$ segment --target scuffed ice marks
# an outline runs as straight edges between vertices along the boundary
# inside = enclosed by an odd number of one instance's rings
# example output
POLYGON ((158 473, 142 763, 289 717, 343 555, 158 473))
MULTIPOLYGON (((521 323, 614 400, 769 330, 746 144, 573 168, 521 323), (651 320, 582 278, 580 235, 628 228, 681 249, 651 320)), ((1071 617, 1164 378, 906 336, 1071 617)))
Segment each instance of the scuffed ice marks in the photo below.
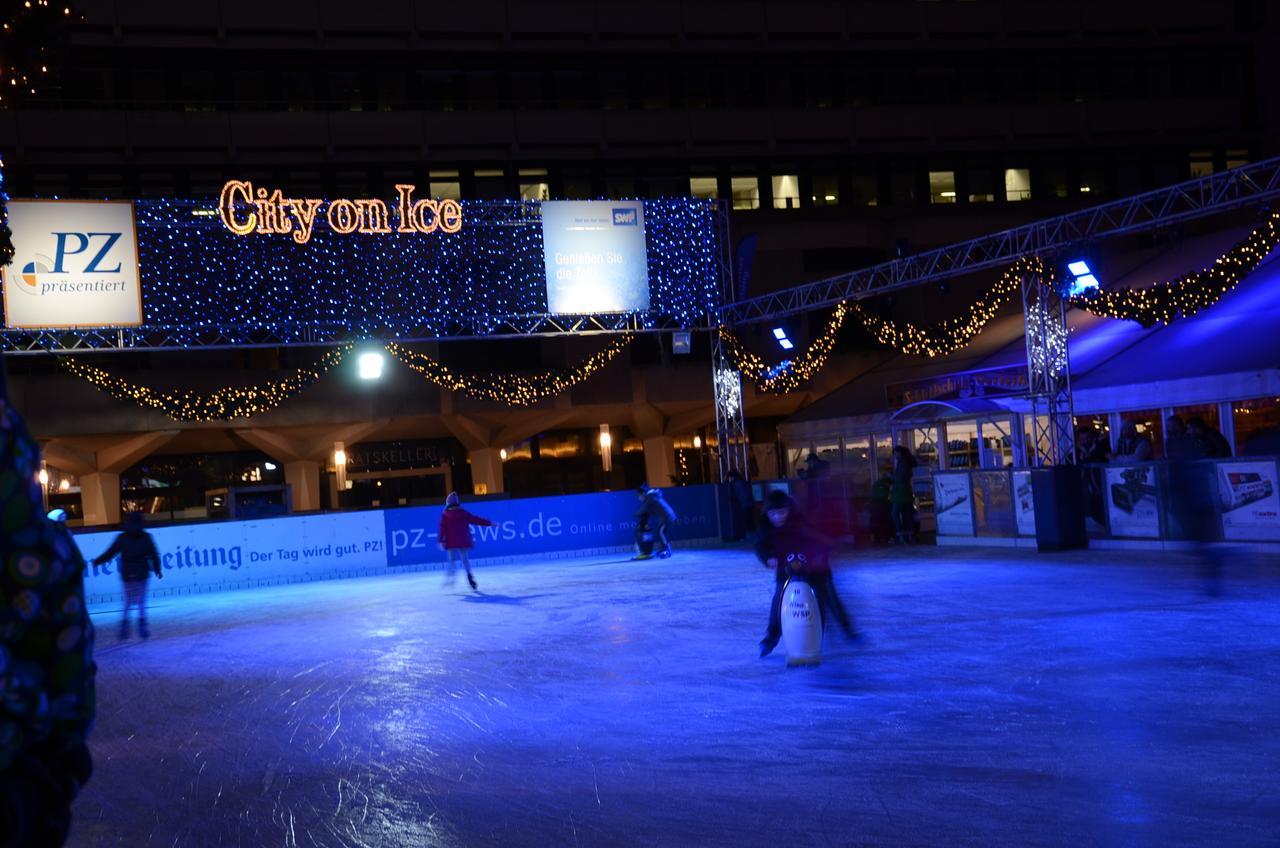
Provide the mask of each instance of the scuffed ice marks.
POLYGON ((773 579, 746 551, 679 552, 673 561, 646 564, 577 560, 479 568, 482 589, 521 603, 469 601, 470 592, 443 590, 439 573, 311 584, 164 600, 153 607, 151 641, 119 644, 110 639, 117 609, 96 613, 102 645, 95 777, 80 798, 70 847, 172 848, 310 846, 329 848, 618 846, 941 845, 1162 845, 1272 846, 1280 802, 1270 790, 1280 755, 1280 680, 1271 672, 1280 653, 1280 589, 1262 577, 1211 604, 1196 600, 1192 568, 1165 554, 1140 568, 1119 568, 1110 556, 923 550, 863 554, 836 578, 868 641, 856 647, 829 636, 822 667, 787 672, 782 657, 756 658, 773 579))

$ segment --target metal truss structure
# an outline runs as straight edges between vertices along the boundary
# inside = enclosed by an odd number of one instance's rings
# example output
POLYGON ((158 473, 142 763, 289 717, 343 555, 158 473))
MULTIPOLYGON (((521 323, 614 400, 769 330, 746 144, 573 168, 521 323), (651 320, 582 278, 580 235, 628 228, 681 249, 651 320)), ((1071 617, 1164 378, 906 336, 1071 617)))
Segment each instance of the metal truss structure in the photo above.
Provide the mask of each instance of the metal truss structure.
POLYGON ((746 479, 750 479, 749 468, 747 435, 743 405, 743 394, 741 374, 727 356, 719 333, 713 332, 711 336, 713 392, 716 416, 718 470, 720 482, 727 480, 729 471, 736 470, 746 479))
POLYGON ((1025 324, 1031 427, 1034 455, 1033 464, 1037 466, 1071 464, 1075 462, 1075 441, 1066 320, 1066 305, 1061 292, 1044 275, 1032 273, 1023 275, 1020 286, 1025 324))
POLYGON ((571 316, 562 314, 486 315, 442 325, 421 325, 406 332, 358 330, 339 324, 278 325, 267 327, 252 325, 183 326, 162 325, 125 328, 102 328, 30 330, 7 329, 0 331, 0 350, 11 355, 36 354, 66 354, 100 352, 240 349, 249 348, 330 345, 380 339, 393 339, 402 343, 425 341, 605 334, 610 333, 653 333, 684 329, 709 329, 710 321, 701 327, 690 328, 667 316, 650 313, 622 313, 571 316))
POLYGON ((771 294, 730 303, 721 310, 721 324, 733 326, 834 306, 839 303, 1008 264, 1025 255, 1047 255, 1091 241, 1148 231, 1280 197, 1280 156, 1076 212, 948 246, 771 294))

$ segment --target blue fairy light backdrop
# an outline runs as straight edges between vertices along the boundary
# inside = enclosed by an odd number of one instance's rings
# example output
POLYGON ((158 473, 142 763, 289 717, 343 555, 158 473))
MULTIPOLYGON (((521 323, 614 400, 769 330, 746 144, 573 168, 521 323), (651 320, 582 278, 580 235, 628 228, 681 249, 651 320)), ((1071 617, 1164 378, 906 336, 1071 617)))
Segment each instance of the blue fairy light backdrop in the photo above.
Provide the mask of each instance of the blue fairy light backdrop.
MULTIPOLYGON (((542 232, 537 203, 463 201, 463 228, 457 233, 340 234, 318 226, 307 243, 298 245, 289 235, 267 234, 236 235, 224 227, 211 201, 167 200, 135 201, 145 324, 153 326, 215 327, 229 325, 272 330, 283 339, 305 339, 309 326, 341 326, 353 333, 392 336, 426 332, 442 335, 478 318, 545 314, 548 308, 542 232)), ((721 297, 721 213, 713 201, 680 198, 643 201, 650 308, 640 326, 662 319, 686 326, 708 326, 721 297)))

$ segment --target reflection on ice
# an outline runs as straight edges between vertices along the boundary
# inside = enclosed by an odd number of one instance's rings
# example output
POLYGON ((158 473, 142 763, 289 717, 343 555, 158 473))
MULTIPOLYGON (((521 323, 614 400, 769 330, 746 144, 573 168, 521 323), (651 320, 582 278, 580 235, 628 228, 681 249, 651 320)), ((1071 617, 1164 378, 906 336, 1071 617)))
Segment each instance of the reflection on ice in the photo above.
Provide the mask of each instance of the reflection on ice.
POLYGON ((1190 561, 1157 554, 1167 564, 1119 565, 1102 552, 1051 558, 1022 553, 921 550, 855 555, 862 566, 838 570, 837 580, 869 639, 856 647, 829 633, 822 666, 787 672, 782 657, 756 658, 773 580, 746 552, 680 552, 670 561, 627 563, 581 560, 479 568, 484 595, 441 589, 442 575, 429 573, 157 600, 150 642, 114 643, 112 609, 96 613, 102 646, 95 777, 78 802, 72 846, 587 846, 1009 844, 1215 844, 1226 831, 1238 846, 1271 842, 1280 802, 1263 790, 1280 758, 1280 681, 1266 670, 1280 647, 1278 588, 1263 575, 1228 584, 1228 598, 1200 601, 1190 561))

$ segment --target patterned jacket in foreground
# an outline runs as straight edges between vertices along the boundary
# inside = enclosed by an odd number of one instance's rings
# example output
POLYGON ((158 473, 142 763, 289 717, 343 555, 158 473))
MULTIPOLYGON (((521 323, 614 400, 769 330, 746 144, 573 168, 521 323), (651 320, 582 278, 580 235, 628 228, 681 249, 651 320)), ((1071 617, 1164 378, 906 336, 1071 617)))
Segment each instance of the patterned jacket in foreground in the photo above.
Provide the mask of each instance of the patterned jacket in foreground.
POLYGON ((0 399, 0 647, 0 770, 8 769, 18 757, 38 750, 42 756, 59 757, 81 750, 93 723, 95 708, 93 633, 84 603, 83 560, 66 527, 45 517, 37 476, 39 465, 39 449, 12 407, 0 399))

